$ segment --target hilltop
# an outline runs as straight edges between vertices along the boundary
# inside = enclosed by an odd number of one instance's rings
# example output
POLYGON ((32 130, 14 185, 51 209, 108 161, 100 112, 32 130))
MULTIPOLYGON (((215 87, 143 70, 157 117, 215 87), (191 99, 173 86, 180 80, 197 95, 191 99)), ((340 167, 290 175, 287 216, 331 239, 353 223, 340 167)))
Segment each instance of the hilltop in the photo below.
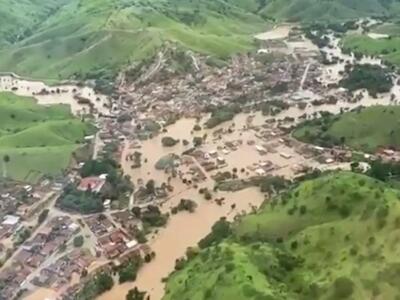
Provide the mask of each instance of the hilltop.
POLYGON ((303 182, 296 187, 264 204, 260 212, 244 217, 237 223, 228 225, 221 220, 207 239, 215 242, 201 250, 188 252, 189 260, 179 265, 180 270, 173 273, 168 280, 164 300, 176 299, 193 300, 207 299, 212 300, 272 299, 276 300, 303 299, 379 299, 397 299, 400 295, 397 282, 399 271, 398 246, 399 242, 400 212, 399 191, 388 188, 385 184, 365 176, 352 173, 343 172, 329 174, 316 179, 303 182))
POLYGON ((344 144, 354 149, 369 152, 375 152, 378 147, 394 147, 396 148, 400 146, 400 126, 399 122, 400 114, 400 107, 396 106, 373 106, 368 108, 358 109, 335 116, 329 114, 314 120, 306 121, 298 126, 292 135, 296 138, 304 142, 311 143, 323 146, 328 146, 344 144))
POLYGON ((93 127, 73 117, 68 106, 64 105, 60 105, 44 106, 37 104, 33 98, 25 97, 20 97, 10 93, 0 93, 0 140, 1 176, 5 176, 13 179, 25 181, 35 181, 43 175, 55 175, 60 174, 63 169, 67 168, 71 160, 71 155, 83 142, 83 138, 94 131, 93 127), (8 163, 3 161, 6 155, 9 159, 8 163))

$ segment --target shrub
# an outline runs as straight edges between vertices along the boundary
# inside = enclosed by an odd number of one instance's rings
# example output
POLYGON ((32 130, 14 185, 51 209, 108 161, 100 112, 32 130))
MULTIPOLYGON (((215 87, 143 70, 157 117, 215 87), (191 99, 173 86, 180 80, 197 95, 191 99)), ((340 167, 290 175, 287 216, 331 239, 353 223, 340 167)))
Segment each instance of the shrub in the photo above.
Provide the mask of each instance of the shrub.
POLYGON ((84 237, 81 235, 76 236, 73 240, 73 243, 74 247, 79 248, 77 247, 82 247, 82 246, 84 242, 84 237))
POLYGON ((352 280, 346 277, 340 277, 336 279, 334 283, 334 293, 338 300, 339 299, 343 299, 347 298, 352 295, 354 288, 354 284, 352 280))

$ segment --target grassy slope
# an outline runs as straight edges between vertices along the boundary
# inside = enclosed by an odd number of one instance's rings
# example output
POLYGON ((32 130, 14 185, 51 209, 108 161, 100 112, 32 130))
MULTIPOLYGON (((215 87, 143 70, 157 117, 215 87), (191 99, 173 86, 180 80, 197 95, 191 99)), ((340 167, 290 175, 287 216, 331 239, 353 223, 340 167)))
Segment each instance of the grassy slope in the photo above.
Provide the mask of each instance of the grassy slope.
POLYGON ((274 205, 265 204, 259 213, 244 217, 234 228, 234 235, 219 246, 203 250, 200 255, 190 261, 183 270, 173 274, 167 284, 167 294, 163 300, 178 299, 208 299, 213 300, 272 299, 276 300, 309 299, 345 299, 334 294, 333 282, 339 277, 351 278, 354 284, 354 291, 350 299, 358 300, 371 299, 373 294, 379 299, 397 299, 400 294, 397 282, 399 273, 400 210, 399 191, 387 188, 384 184, 367 177, 350 173, 335 173, 313 180, 304 182, 288 193, 274 199, 274 205), (288 263, 292 255, 303 261, 300 265, 291 268, 288 263), (305 205, 305 213, 301 214, 299 208, 305 205), (282 238, 283 242, 276 244, 277 238, 282 238))
POLYGON ((297 21, 301 21, 312 22, 316 20, 323 20, 335 22, 347 19, 352 19, 374 15, 380 15, 389 13, 392 7, 398 7, 395 3, 386 5, 384 4, 392 1, 370 0, 354 0, 350 1, 344 0, 329 1, 313 0, 269 0, 267 5, 263 10, 263 14, 276 18, 297 21))
POLYGON ((203 53, 225 58, 236 52, 246 51, 254 47, 253 34, 267 29, 269 25, 262 17, 269 17, 302 21, 327 20, 334 21, 385 13, 391 10, 392 4, 382 5, 383 0, 337 0, 333 1, 301 0, 254 0, 203 1, 177 0, 145 0, 141 1, 127 0, 52 0, 43 5, 39 0, 24 0, 0 5, 0 16, 5 15, 0 21, 0 71, 14 71, 22 75, 51 80, 63 79, 72 77, 83 78, 92 78, 96 77, 111 78, 123 66, 151 57, 163 47, 166 41, 203 53), (24 32, 23 38, 17 38, 20 31, 24 32))
MULTIPOLYGON (((84 136, 93 131, 93 128, 87 124, 75 119, 71 114, 68 107, 64 105, 56 105, 47 107, 36 104, 34 99, 25 97, 16 96, 10 93, 0 93, 0 155, 2 158, 6 155, 10 156, 10 161, 7 165, 7 176, 19 180, 35 181, 39 177, 44 174, 54 175, 59 174, 61 170, 66 168, 70 162, 71 154, 83 140, 84 136)), ((1 170, 3 175, 3 164, 1 170)))
POLYGON ((6 0, 0 0, 0 45, 14 42, 20 38, 34 30, 41 22, 60 8, 68 1, 66 0, 45 0, 47 1, 35 0, 12 1, 6 0))
MULTIPOLYGON (((327 128, 326 134, 338 139, 345 136, 345 144, 352 148, 369 152, 374 152, 380 146, 391 146, 400 147, 400 107, 394 106, 384 107, 386 106, 374 106, 363 109, 359 112, 354 111, 343 114, 327 128)), ((315 142, 307 138, 307 131, 312 134, 321 130, 321 126, 313 124, 309 125, 305 124, 300 126, 293 134, 297 139, 307 142, 315 142)))
POLYGON ((208 1, 197 3, 185 0, 157 1, 94 0, 88 1, 72 0, 40 24, 31 36, 12 46, 0 50, 0 70, 5 71, 12 70, 25 75, 52 79, 65 78, 73 76, 85 77, 94 73, 106 73, 111 76, 123 65, 154 55, 165 41, 172 41, 199 52, 225 57, 237 51, 249 50, 253 43, 251 34, 267 28, 267 23, 248 10, 255 8, 241 5, 243 1, 235 0, 227 3, 208 1))
POLYGON ((343 48, 348 49, 355 52, 359 52, 368 55, 381 56, 385 60, 391 63, 400 66, 400 37, 396 37, 380 39, 375 39, 371 38, 366 35, 349 35, 342 40, 343 48))

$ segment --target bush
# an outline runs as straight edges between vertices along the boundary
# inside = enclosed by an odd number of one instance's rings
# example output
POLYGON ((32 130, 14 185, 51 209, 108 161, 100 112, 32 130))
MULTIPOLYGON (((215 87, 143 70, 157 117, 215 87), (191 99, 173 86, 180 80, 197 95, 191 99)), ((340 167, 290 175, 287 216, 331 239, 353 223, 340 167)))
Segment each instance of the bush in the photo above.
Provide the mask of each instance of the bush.
POLYGON ((39 214, 38 219, 38 224, 42 224, 46 219, 48 215, 49 211, 49 209, 45 209, 39 214))
POLYGON ((167 136, 161 139, 161 142, 164 147, 172 147, 176 145, 179 141, 180 140, 177 140, 171 137, 167 136))
POLYGON ((118 273, 119 275, 119 283, 121 283, 129 281, 135 281, 136 279, 137 273, 139 269, 142 264, 142 260, 139 256, 130 260, 121 267, 118 273))
POLYGON ((74 247, 79 248, 77 247, 82 247, 82 246, 84 243, 84 237, 81 235, 76 236, 73 240, 73 243, 74 247))
POLYGON ((338 299, 343 299, 347 298, 352 295, 354 288, 354 284, 352 280, 346 277, 340 277, 336 279, 334 283, 334 294, 337 298, 338 299))

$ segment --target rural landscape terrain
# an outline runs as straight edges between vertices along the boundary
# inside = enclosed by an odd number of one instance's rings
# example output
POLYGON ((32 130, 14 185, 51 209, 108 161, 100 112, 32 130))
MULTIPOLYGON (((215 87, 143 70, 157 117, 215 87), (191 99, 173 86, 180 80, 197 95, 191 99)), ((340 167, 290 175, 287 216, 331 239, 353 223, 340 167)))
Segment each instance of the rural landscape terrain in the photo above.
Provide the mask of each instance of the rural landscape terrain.
POLYGON ((396 0, 81 0, 0 0, 0 300, 311 300, 400 300, 400 2, 396 0))

